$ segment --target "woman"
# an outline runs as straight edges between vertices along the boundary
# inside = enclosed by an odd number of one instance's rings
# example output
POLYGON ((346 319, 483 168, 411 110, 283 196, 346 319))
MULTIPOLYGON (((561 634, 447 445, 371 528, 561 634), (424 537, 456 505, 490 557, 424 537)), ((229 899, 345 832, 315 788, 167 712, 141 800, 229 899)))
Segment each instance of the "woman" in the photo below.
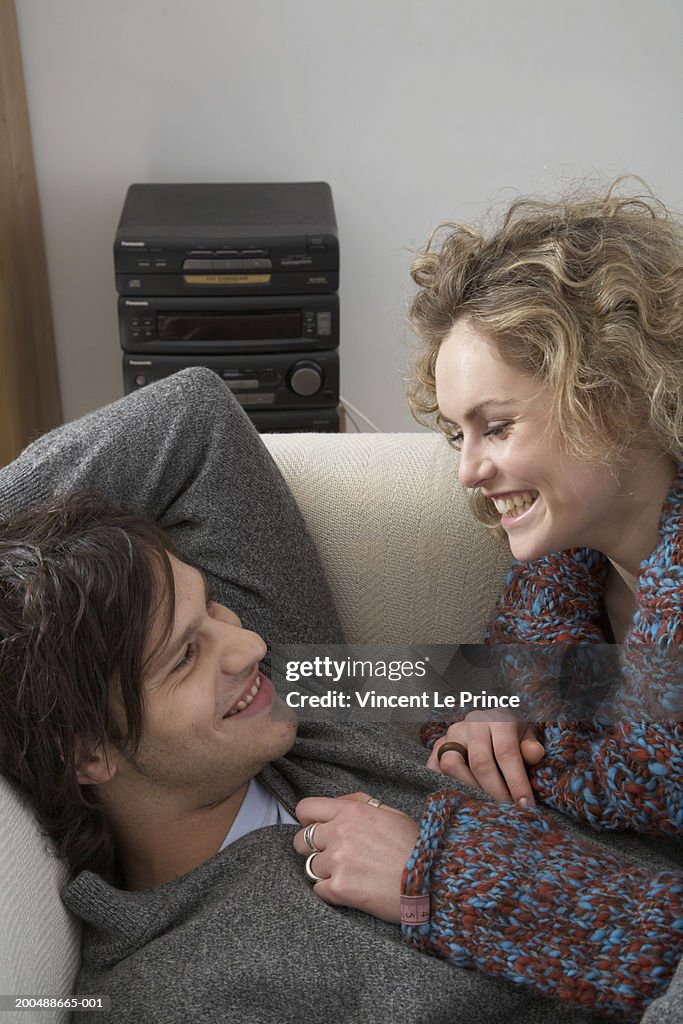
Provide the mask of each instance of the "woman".
MULTIPOLYGON (((542 725, 474 716, 453 724, 434 723, 424 731, 432 768, 485 790, 501 804, 481 803, 454 791, 434 794, 419 825, 381 807, 372 830, 363 804, 304 800, 299 815, 304 824, 315 821, 317 891, 325 898, 403 921, 405 934, 417 947, 623 1019, 639 1020, 646 1006, 667 988, 683 952, 683 875, 630 870, 565 837, 548 813, 530 806, 535 799, 596 828, 629 829, 679 842, 683 825, 683 737, 678 656, 683 635, 683 467, 683 240, 680 227, 661 205, 649 197, 619 197, 617 182, 603 197, 576 196, 561 203, 517 200, 491 237, 469 226, 452 226, 439 246, 434 235, 413 266, 412 325, 423 343, 410 400, 414 411, 434 420, 460 452, 459 475, 479 519, 506 532, 515 560, 489 630, 497 670, 526 698, 529 716, 542 725), (421 926, 399 910, 399 882, 404 893, 431 898, 412 912, 432 914, 421 926), (572 720, 587 686, 601 689, 593 719, 572 720), (561 643, 564 684, 550 693, 546 673, 561 643), (620 672, 605 672, 605 644, 625 644, 620 672)), ((299 832, 296 849, 311 853, 299 832)))

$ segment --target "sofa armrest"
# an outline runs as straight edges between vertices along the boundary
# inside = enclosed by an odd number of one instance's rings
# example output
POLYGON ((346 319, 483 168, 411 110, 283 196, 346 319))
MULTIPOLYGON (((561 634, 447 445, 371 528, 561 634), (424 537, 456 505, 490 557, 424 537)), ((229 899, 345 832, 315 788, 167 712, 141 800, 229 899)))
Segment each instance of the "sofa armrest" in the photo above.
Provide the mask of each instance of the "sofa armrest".
MULTIPOLYGON (((7 780, 0 776, 0 914, 2 921, 0 932, 0 994, 22 996, 68 997, 72 993, 80 959, 80 925, 63 904, 59 894, 66 877, 65 865, 56 858, 48 841, 41 835, 32 811, 7 780)), ((44 1024, 61 1024, 69 1018, 68 1011, 59 1010, 21 1011, 2 1012, 2 1024, 23 1024, 37 1018, 44 1024)))

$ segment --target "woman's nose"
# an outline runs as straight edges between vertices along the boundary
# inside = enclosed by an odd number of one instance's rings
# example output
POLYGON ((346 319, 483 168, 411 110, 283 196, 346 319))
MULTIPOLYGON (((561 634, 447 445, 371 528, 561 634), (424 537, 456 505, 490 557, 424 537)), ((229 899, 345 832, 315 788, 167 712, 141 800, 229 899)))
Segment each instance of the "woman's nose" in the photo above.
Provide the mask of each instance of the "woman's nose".
POLYGON ((458 471, 458 478, 463 487, 472 489, 481 486, 495 475, 496 469, 490 456, 483 453, 478 445, 464 442, 461 449, 458 471))

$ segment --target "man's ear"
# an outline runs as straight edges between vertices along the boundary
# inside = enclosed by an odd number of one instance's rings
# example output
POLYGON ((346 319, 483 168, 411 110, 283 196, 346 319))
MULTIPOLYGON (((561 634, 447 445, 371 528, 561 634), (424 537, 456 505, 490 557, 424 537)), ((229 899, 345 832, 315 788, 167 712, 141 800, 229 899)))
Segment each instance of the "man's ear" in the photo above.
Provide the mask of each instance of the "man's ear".
POLYGON ((95 785, 110 781, 116 772, 117 766, 110 757, 102 744, 98 744, 94 747, 82 738, 76 742, 75 760, 77 783, 87 785, 95 785))

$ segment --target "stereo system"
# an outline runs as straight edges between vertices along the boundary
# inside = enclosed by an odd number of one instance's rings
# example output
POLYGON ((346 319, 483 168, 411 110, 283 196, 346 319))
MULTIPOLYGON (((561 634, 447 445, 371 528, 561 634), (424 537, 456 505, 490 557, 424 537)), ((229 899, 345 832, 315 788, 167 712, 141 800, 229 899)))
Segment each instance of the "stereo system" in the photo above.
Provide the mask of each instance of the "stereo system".
POLYGON ((331 190, 325 182, 278 184, 242 184, 132 185, 128 191, 114 245, 120 343, 123 350, 123 373, 125 394, 188 366, 201 364, 214 370, 226 383, 260 431, 339 430, 339 302, 338 298, 339 250, 331 190))

